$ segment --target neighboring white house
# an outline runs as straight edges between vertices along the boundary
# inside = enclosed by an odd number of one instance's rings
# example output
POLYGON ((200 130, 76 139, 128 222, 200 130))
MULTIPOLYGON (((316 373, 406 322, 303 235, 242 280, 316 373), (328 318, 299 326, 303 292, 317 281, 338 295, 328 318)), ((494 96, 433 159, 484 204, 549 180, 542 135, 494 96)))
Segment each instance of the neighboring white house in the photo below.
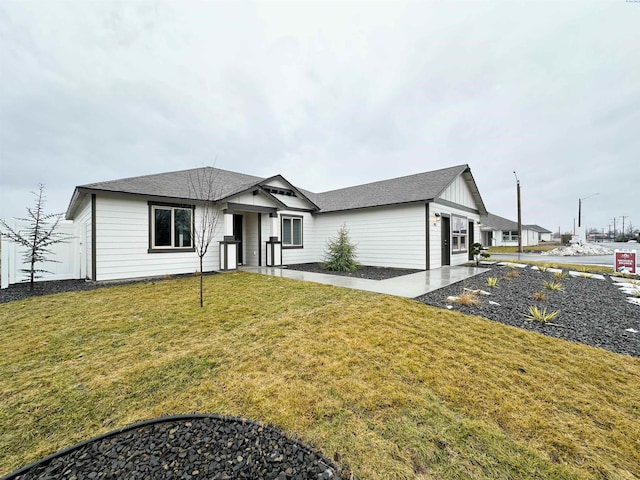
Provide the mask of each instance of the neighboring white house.
POLYGON ((537 233, 537 242, 548 242, 552 241, 552 232, 538 225, 526 225, 526 228, 530 231, 534 238, 537 233))
POLYGON ((274 266, 322 261, 327 240, 335 236, 341 225, 346 224, 352 241, 357 244, 358 261, 364 265, 424 269, 465 263, 470 259, 469 246, 480 238, 479 219, 487 213, 468 164, 443 169, 321 193, 314 193, 298 188, 279 175, 264 178, 208 167, 90 184, 76 187, 66 214, 82 235, 84 258, 81 270, 86 278, 96 281, 190 273, 198 271, 198 257, 194 250, 193 231, 206 207, 190 190, 191 179, 206 174, 212 174, 216 182, 215 210, 220 220, 210 250, 204 258, 204 271, 236 269, 237 265, 274 266))
MULTIPOLYGON (((481 218, 481 225, 482 245, 487 247, 492 246, 518 246, 518 223, 500 216, 489 213, 481 218)), ((522 247, 538 245, 542 241, 551 241, 551 232, 543 228, 536 225, 522 225, 522 247)))

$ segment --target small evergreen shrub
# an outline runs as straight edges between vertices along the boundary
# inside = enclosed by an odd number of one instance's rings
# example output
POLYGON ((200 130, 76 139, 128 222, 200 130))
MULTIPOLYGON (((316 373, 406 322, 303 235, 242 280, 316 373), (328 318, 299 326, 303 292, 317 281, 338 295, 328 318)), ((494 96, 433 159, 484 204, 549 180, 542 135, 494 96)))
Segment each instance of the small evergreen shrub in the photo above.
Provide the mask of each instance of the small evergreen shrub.
POLYGON ((489 256, 491 255, 484 251, 483 247, 481 243, 476 242, 471 245, 471 247, 470 252, 474 259, 475 259, 476 265, 477 266, 479 266, 480 258, 485 259, 491 257, 489 256))
POLYGON ((356 245, 351 242, 346 224, 343 224, 338 231, 336 237, 328 240, 322 265, 325 270, 350 272, 358 269, 360 265, 357 261, 356 250, 356 245))

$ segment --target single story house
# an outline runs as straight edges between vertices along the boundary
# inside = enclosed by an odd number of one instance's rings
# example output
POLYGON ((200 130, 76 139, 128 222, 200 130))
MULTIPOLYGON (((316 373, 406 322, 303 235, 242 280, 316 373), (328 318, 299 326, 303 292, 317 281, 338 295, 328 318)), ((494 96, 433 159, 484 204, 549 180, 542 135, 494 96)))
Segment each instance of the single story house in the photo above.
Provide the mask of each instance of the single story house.
POLYGON ((544 242, 548 242, 552 241, 552 232, 538 225, 526 225, 527 229, 535 240, 536 233, 537 235, 537 243, 544 242))
POLYGON ((81 277, 99 281, 197 272, 200 266, 196 248, 201 222, 206 215, 213 215, 219 220, 208 252, 203 258, 203 271, 234 270, 238 265, 259 266, 275 266, 322 261, 327 240, 334 237, 341 226, 346 224, 352 241, 357 244, 358 261, 365 265, 406 268, 429 269, 465 263, 470 259, 469 246, 480 238, 479 221, 487 212, 468 164, 321 193, 314 193, 295 186, 280 175, 265 178, 209 167, 94 183, 76 187, 65 217, 79 226, 82 254, 81 277))
MULTIPOLYGON (((495 246, 518 246, 518 223, 503 217, 490 213, 481 217, 481 244, 486 247, 495 246)), ((523 225, 521 226, 522 236, 522 247, 538 245, 540 241, 551 241, 551 232, 543 228, 536 225, 523 225)))
MULTIPOLYGON (((509 247, 518 246, 518 222, 490 213, 488 213, 480 218, 482 237, 481 243, 485 247, 509 247)), ((528 232, 525 226, 522 224, 522 247, 529 246, 528 240, 529 240, 528 232)), ((537 241, 534 245, 538 245, 537 241)))

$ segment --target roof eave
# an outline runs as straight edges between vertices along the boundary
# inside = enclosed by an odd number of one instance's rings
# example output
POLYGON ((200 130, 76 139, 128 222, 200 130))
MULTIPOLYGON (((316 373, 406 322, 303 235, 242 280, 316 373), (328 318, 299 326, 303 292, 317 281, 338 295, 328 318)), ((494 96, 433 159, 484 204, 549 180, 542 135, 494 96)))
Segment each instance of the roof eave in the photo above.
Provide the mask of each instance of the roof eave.
POLYGON ((280 174, 279 174, 269 177, 258 183, 261 185, 267 185, 269 181, 276 179, 283 181, 289 185, 294 192, 300 197, 311 204, 314 208, 313 210, 317 211, 320 210, 319 206, 314 202, 312 201, 294 185, 285 178, 280 174))

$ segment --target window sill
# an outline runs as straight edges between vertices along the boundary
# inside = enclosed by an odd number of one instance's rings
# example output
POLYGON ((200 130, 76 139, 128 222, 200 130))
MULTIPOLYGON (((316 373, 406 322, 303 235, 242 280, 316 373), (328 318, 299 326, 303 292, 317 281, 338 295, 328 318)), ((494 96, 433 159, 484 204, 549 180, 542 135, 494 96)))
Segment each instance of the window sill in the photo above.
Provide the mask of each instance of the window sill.
POLYGON ((466 250, 461 250, 457 251, 453 251, 452 254, 457 255, 462 254, 466 254, 469 252, 466 250))
POLYGON ((301 246, 283 245, 282 248, 285 249, 302 249, 305 247, 301 246))
POLYGON ((195 247, 192 247, 188 248, 149 248, 147 253, 191 253, 195 252, 195 247))

